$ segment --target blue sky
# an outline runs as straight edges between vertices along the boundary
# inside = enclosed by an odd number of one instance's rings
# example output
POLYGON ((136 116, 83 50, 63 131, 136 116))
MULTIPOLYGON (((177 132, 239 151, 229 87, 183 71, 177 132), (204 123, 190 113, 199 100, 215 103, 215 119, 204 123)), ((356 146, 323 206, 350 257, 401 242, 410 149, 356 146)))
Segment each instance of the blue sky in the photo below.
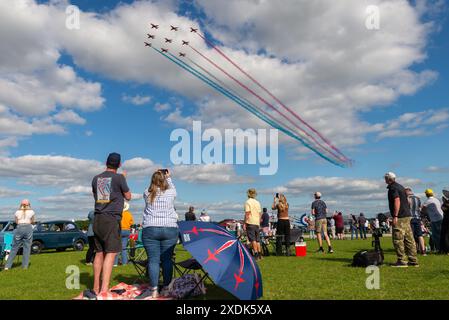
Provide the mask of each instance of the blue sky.
MULTIPOLYGON (((29 1, 21 9, 12 1, 3 2, 0 18, 10 10, 21 10, 17 19, 3 19, 2 24, 17 32, 0 32, 4 48, 17 54, 3 54, 0 63, 0 156, 5 165, 0 171, 0 218, 9 217, 22 197, 29 197, 42 219, 84 217, 93 204, 88 189, 92 175, 99 171, 108 153, 114 151, 121 153, 130 173, 129 181, 133 194, 140 195, 148 183, 152 170, 159 166, 173 167, 169 155, 174 143, 168 138, 175 128, 188 128, 189 119, 201 120, 205 128, 226 129, 229 122, 236 128, 267 128, 259 120, 150 50, 144 51, 143 42, 149 21, 156 21, 163 27, 173 24, 185 29, 194 24, 251 73, 356 162, 352 168, 341 168, 323 161, 280 132, 279 169, 274 176, 260 176, 255 165, 174 167, 174 179, 178 189, 178 213, 183 214, 188 204, 207 209, 216 220, 228 217, 240 217, 246 188, 255 187, 264 206, 269 206, 275 191, 285 192, 295 215, 308 211, 313 191, 322 191, 331 210, 341 209, 346 213, 366 212, 369 216, 387 209, 382 175, 393 170, 402 182, 413 187, 420 195, 426 187, 433 187, 439 196, 442 188, 449 187, 449 170, 447 145, 449 114, 449 65, 447 61, 449 28, 444 2, 373 1, 380 6, 380 29, 371 33, 356 24, 365 19, 363 9, 369 2, 356 1, 345 8, 332 1, 319 1, 320 5, 299 1, 288 1, 272 15, 268 27, 266 18, 273 4, 256 5, 251 2, 179 1, 69 1, 81 9, 80 30, 67 30, 64 26, 66 1, 29 1), (306 11, 315 13, 314 17, 296 20, 306 11), (392 16, 387 6, 394 6, 398 16, 392 16), (61 72, 70 67, 71 76, 61 72), (328 33, 336 29, 341 30, 334 35, 328 33), (79 102, 82 96, 87 102, 79 102)), ((130 206, 139 219, 144 200, 138 198, 130 206)), ((194 42, 204 53, 214 54, 205 44, 194 42)))

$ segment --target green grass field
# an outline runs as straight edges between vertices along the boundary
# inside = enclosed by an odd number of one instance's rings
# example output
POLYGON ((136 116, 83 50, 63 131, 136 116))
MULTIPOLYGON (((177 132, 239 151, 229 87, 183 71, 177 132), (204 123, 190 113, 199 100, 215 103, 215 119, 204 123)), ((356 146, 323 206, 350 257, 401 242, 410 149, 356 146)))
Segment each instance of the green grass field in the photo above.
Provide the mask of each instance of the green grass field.
MULTIPOLYGON (((330 299, 449 299, 449 256, 435 255, 420 258, 420 268, 395 268, 385 265, 380 268, 380 290, 368 290, 365 285, 367 275, 364 268, 353 268, 349 266, 353 255, 357 250, 371 248, 371 240, 354 240, 334 241, 335 254, 320 254, 314 253, 317 247, 315 241, 308 241, 308 257, 282 257, 268 256, 259 263, 263 278, 264 294, 263 299, 330 299)), ((11 270, 0 272, 0 299, 71 299, 92 284, 92 267, 84 265, 84 252, 76 252, 69 250, 65 252, 49 252, 32 256, 30 269, 22 270, 19 265, 11 270), (70 290, 66 288, 66 268, 70 265, 77 265, 80 269, 80 290, 70 290)), ((113 274, 113 285, 120 282, 133 283, 137 277, 133 265, 115 267, 113 274)), ((200 299, 232 299, 232 296, 211 284, 207 284, 208 294, 200 299)), ((383 238, 382 243, 387 264, 396 261, 390 238, 383 238)), ((176 250, 178 259, 183 259, 189 256, 179 245, 176 250)))

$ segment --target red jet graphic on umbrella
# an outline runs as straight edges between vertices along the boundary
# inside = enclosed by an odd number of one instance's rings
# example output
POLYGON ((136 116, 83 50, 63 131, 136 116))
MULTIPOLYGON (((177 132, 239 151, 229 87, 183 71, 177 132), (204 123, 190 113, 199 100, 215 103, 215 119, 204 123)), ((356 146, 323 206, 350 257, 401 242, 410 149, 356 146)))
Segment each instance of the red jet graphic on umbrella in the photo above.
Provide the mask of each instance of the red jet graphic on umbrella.
POLYGON ((202 266, 209 274, 216 284, 222 287, 240 299, 248 300, 261 298, 263 292, 260 271, 254 259, 242 243, 231 234, 221 227, 215 224, 202 222, 190 221, 178 222, 183 246, 202 266))

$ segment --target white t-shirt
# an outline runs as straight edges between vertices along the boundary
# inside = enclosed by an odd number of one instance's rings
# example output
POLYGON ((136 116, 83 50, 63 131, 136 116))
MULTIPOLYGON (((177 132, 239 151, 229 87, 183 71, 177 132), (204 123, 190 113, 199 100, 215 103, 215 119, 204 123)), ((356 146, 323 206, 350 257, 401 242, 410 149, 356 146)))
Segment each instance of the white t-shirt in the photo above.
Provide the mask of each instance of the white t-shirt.
POLYGON ((17 219, 17 223, 20 224, 30 224, 33 217, 34 217, 35 213, 34 211, 30 209, 25 209, 27 210, 18 210, 16 211, 15 216, 17 219))
POLYGON ((437 222, 442 220, 443 218, 443 212, 441 208, 441 204, 439 200, 438 199, 434 197, 429 197, 423 205, 426 209, 427 214, 428 214, 431 221, 432 222, 437 222))

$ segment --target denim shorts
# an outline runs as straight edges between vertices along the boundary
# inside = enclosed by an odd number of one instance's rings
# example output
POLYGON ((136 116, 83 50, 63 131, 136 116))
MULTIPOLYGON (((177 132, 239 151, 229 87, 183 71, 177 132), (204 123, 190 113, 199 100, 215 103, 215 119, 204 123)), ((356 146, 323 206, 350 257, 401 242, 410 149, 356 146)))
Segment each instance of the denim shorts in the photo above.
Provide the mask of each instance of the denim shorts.
POLYGON ((413 234, 415 238, 422 237, 423 235, 422 229, 421 226, 421 221, 417 219, 412 219, 411 222, 411 226, 413 233, 413 234))

